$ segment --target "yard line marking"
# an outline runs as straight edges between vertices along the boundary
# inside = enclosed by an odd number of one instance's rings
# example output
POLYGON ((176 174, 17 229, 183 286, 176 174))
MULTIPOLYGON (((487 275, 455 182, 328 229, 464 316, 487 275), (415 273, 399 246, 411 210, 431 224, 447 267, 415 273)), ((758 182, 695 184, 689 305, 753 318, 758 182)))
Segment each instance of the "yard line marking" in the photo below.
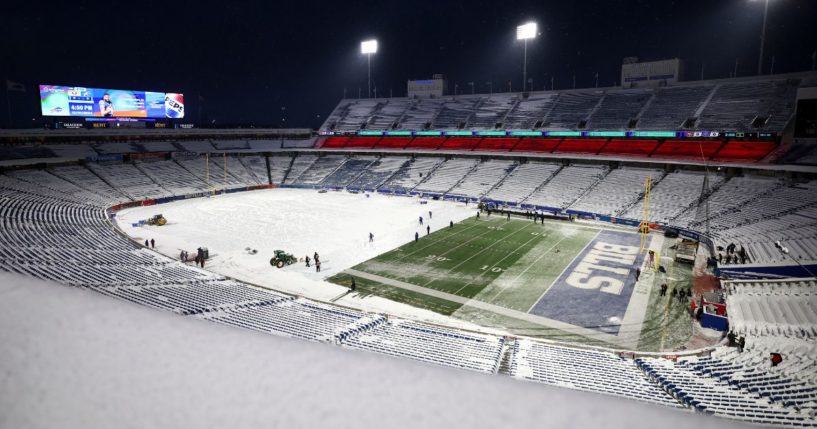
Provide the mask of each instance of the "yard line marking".
MULTIPOLYGON (((473 237, 470 239, 458 245, 451 248, 437 256, 442 256, 456 249, 465 245, 474 240, 492 232, 497 231, 489 229, 483 233, 473 237)), ((431 262, 427 262, 422 265, 424 266, 429 265, 427 264, 431 262)), ((430 247, 431 245, 427 246, 425 247, 430 247)), ((421 248, 417 251, 422 250, 421 248)), ((451 270, 447 271, 450 272, 451 270)), ((435 244, 437 243, 436 241, 435 244)))
MULTIPOLYGON (((448 238, 455 236, 462 233, 481 225, 478 222, 464 229, 461 229, 454 233, 455 234, 447 235, 445 239, 433 240, 431 243, 416 250, 405 254, 396 259, 394 262, 398 262, 415 254, 423 250, 433 246, 448 238)), ((486 221, 491 221, 490 219, 486 221)))
MULTIPOLYGON (((480 278, 485 274, 492 268, 497 267, 498 264, 506 259, 511 255, 532 241, 542 237, 538 235, 533 237, 509 253, 504 257, 492 265, 490 268, 485 270, 474 279, 480 278)), ((474 282, 470 281, 453 293, 457 294, 463 289, 472 284, 474 282)))
POLYGON ((518 275, 514 279, 509 282, 510 287, 502 289, 492 298, 488 302, 492 303, 504 292, 510 289, 512 289, 512 285, 524 274, 532 267, 542 258, 547 255, 557 246, 569 237, 565 236, 556 243, 549 249, 536 259, 530 264, 518 275))
MULTIPOLYGON (((455 269, 462 265, 469 260, 478 255, 511 236, 527 228, 531 223, 527 223, 526 225, 521 228, 516 230, 500 239, 495 241, 490 245, 484 248, 478 252, 472 255, 450 269, 445 272, 449 273, 455 269)), ((466 243, 464 243, 459 246, 454 247, 443 253, 440 255, 444 255, 449 252, 461 246, 466 243)), ((437 280, 438 279, 434 279, 423 285, 425 287, 437 280)), ((482 233, 480 236, 475 237, 471 240, 469 242, 483 235, 482 233)), ((496 231, 494 230, 489 230, 488 232, 496 231)))
POLYGON ((599 230, 588 242, 576 255, 573 260, 566 264, 564 268, 554 279, 552 283, 548 287, 533 304, 527 311, 529 313, 541 300, 548 291, 549 291, 553 284, 555 282, 564 274, 567 269, 573 262, 577 258, 584 253, 584 252, 597 238, 603 230, 599 230))

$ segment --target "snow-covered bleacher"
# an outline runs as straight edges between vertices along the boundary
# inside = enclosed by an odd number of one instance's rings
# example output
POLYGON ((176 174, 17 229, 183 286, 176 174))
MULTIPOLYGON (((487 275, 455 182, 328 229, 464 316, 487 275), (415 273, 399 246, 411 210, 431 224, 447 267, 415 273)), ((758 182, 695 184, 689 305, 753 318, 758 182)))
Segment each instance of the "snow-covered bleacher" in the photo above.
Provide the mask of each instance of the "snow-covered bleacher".
POLYGON ((332 188, 343 188, 347 186, 365 171, 367 167, 373 163, 377 158, 373 156, 357 156, 348 158, 342 165, 328 176, 321 182, 321 186, 332 188))
POLYGON ((750 131, 759 129, 781 133, 793 115, 797 88, 813 85, 813 74, 799 73, 786 76, 766 76, 682 83, 656 88, 595 88, 537 92, 446 96, 420 99, 396 98, 341 100, 321 129, 334 131, 387 130, 392 128, 415 131, 430 128, 444 130, 461 128, 477 130, 491 129, 500 124, 501 128, 512 130, 540 129, 549 130, 625 130, 631 128, 650 131, 671 131, 685 129, 728 131, 750 131))
POLYGON ((808 207, 789 214, 773 216, 763 220, 723 230, 718 233, 718 241, 723 244, 734 242, 744 246, 750 255, 749 259, 754 262, 769 262, 773 263, 784 262, 794 259, 800 261, 817 261, 817 216, 817 207, 808 207), (774 245, 778 240, 789 250, 788 254, 783 253, 774 245))
MULTIPOLYGON (((667 223, 687 210, 698 200, 701 194, 705 176, 704 172, 686 171, 676 171, 663 176, 653 176, 653 186, 651 187, 650 198, 649 216, 651 221, 667 223)), ((643 215, 643 199, 624 213, 623 217, 634 219, 640 219, 643 215)), ((723 180, 722 176, 710 174, 709 179, 710 188, 717 188, 723 180)))
POLYGON ((371 118, 366 128, 368 130, 390 130, 398 121, 406 110, 411 104, 411 100, 406 98, 390 98, 377 110, 371 118))
POLYGON ((92 144, 93 149, 100 154, 122 154, 138 152, 142 151, 141 147, 137 143, 131 142, 106 142, 104 143, 100 143, 92 144))
POLYGON ((361 99, 349 102, 346 107, 344 114, 339 117, 337 122, 336 129, 351 130, 357 130, 365 128, 373 114, 380 106, 384 101, 376 99, 361 99))
POLYGON ((346 186, 353 189, 374 190, 382 184, 403 167, 409 161, 409 157, 381 157, 372 163, 351 183, 346 186))
POLYGON ((457 158, 446 161, 441 165, 424 181, 417 185, 414 190, 420 192, 445 193, 458 183, 478 164, 478 160, 472 159, 461 159, 457 158))
POLYGON ((278 155, 276 156, 270 156, 267 158, 269 162, 269 172, 272 184, 282 184, 293 161, 292 155, 278 155))
POLYGON ((817 279, 806 278, 804 279, 767 280, 733 280, 723 282, 722 286, 728 293, 726 301, 731 329, 741 335, 754 336, 775 336, 817 339, 817 279))
POLYGON ((716 129, 724 131, 749 131, 755 128, 752 124, 758 116, 765 118, 761 123, 763 129, 776 130, 782 130, 793 114, 797 85, 787 80, 771 80, 765 79, 722 83, 716 89, 714 95, 702 112, 698 122, 698 129, 716 129))
POLYGON ((735 347, 723 347, 715 349, 709 357, 682 357, 676 362, 660 358, 640 358, 635 361, 644 372, 679 400, 700 412, 765 425, 804 427, 816 427, 815 408, 817 397, 817 383, 814 376, 815 362, 813 358, 815 351, 814 343, 799 343, 802 349, 783 358, 790 361, 777 367, 771 365, 770 352, 782 352, 773 341, 770 348, 751 345, 759 342, 749 342, 748 348, 741 353, 735 347))
POLYGON ((88 163, 87 166, 95 173, 105 181, 135 201, 154 197, 170 196, 169 192, 143 173, 132 164, 124 164, 120 163, 108 164, 88 163))
POLYGON ((613 395, 674 407, 681 407, 680 403, 674 399, 647 378, 631 360, 622 358, 610 352, 580 349, 519 338, 513 345, 513 356, 509 373, 515 377, 563 387, 613 395))
POLYGON ((488 160, 477 165, 475 169, 449 192, 449 194, 467 196, 476 198, 480 198, 493 187, 517 166, 515 162, 507 160, 488 160))
POLYGON ((522 201, 561 168, 561 164, 537 162, 533 161, 527 163, 521 164, 515 169, 497 186, 486 195, 487 198, 497 201, 513 203, 518 203, 522 201))
MULTIPOLYGON (((44 187, 67 196, 78 201, 88 201, 94 204, 100 205, 104 205, 124 200, 124 196, 118 195, 113 189, 109 188, 101 187, 102 192, 108 192, 102 194, 85 189, 66 179, 63 179, 45 170, 18 170, 7 172, 8 176, 33 185, 44 187)), ((91 174, 87 169, 76 167, 76 168, 91 176, 104 186, 104 183, 91 174)), ((62 167, 61 170, 72 171, 75 167, 62 167)))
POLYGON ((601 130, 625 130, 629 129, 630 120, 635 119, 653 94, 652 90, 643 90, 641 91, 632 90, 628 91, 610 92, 605 95, 598 107, 588 121, 587 127, 590 129, 601 130))
POLYGON ((523 203, 532 205, 563 209, 567 207, 598 182, 609 170, 607 166, 593 165, 571 165, 562 169, 543 186, 534 191, 523 203))
POLYGON ((269 180, 266 163, 266 157, 256 155, 240 156, 238 160, 245 168, 249 174, 253 177, 256 182, 260 184, 268 184, 269 180))
POLYGON ((580 122, 585 121, 604 95, 603 91, 571 91, 561 93, 544 120, 543 128, 558 130, 575 130, 579 128, 580 122))
POLYGON ((266 183, 266 174, 265 173, 263 179, 259 179, 253 172, 249 171, 243 163, 236 157, 232 156, 228 156, 225 158, 219 159, 215 156, 223 171, 225 159, 226 161, 226 167, 228 175, 235 178, 237 184, 253 185, 266 183))
POLYGON ((663 174, 660 170, 628 167, 623 167, 612 171, 590 191, 569 207, 569 209, 607 215, 615 215, 642 196, 646 177, 659 177, 663 174))
POLYGON ((467 122, 467 128, 472 129, 496 129, 498 124, 502 128, 502 123, 505 116, 514 105, 518 97, 514 94, 510 95, 506 94, 495 94, 483 99, 467 122))
POLYGON ((780 240, 790 249, 790 255, 799 260, 814 260, 817 255, 817 235, 814 231, 815 220, 814 216, 817 205, 817 181, 801 183, 787 183, 774 179, 768 179, 755 190, 749 190, 749 199, 744 195, 734 197, 745 202, 732 208, 727 208, 711 217, 710 223, 716 243, 725 247, 729 242, 749 246, 750 260, 754 262, 778 262, 788 259, 773 247, 775 241, 780 240))
POLYGON ((215 312, 205 313, 198 317, 233 326, 279 335, 283 334, 306 339, 327 341, 346 327, 362 318, 363 314, 358 311, 314 302, 300 298, 296 299, 290 297, 278 296, 276 298, 262 302, 250 303, 243 305, 227 306, 215 312))
POLYGON ((432 128, 444 130, 447 129, 457 129, 462 127, 473 113, 476 108, 480 103, 481 99, 477 97, 455 97, 446 100, 442 105, 433 122, 432 128))
POLYGON ((133 165, 140 170, 155 182, 160 183, 170 191, 174 195, 181 195, 190 194, 207 190, 205 183, 175 162, 173 161, 153 161, 149 162, 137 162, 133 165))
POLYGON ((402 357, 406 357, 430 363, 488 373, 495 373, 499 365, 504 339, 496 336, 473 333, 397 319, 383 323, 376 324, 374 328, 342 340, 344 346, 402 357))
POLYGON ((419 157, 411 160, 407 163, 402 165, 387 182, 380 189, 399 191, 409 191, 422 181, 425 177, 442 163, 443 159, 435 157, 419 157))
MULTIPOLYGON (((709 195, 708 200, 710 217, 715 217, 727 214, 736 210, 762 195, 780 187, 784 184, 780 179, 758 176, 740 176, 731 178, 709 195)), ((700 219, 695 219, 695 211, 687 211, 676 218, 675 223, 680 226, 695 227, 700 224, 700 219)), ((725 218, 725 226, 728 226, 728 218, 725 218)))
POLYGON ((178 150, 172 142, 166 141, 157 141, 155 142, 144 142, 140 143, 143 150, 147 152, 172 152, 178 150))
POLYGON ((293 159, 290 167, 289 167, 286 179, 283 183, 288 184, 295 183, 301 174, 307 170, 318 158, 318 156, 313 154, 299 154, 293 159))
POLYGON ((205 156, 195 156, 191 158, 179 159, 175 161, 185 170, 197 178, 201 182, 205 184, 205 189, 216 189, 236 187, 240 183, 230 174, 225 175, 223 160, 220 156, 215 155, 209 158, 205 156))
POLYGON ((298 176, 298 183, 304 185, 316 185, 323 181, 326 177, 337 169, 346 161, 347 157, 342 155, 327 155, 318 158, 311 166, 298 176))
POLYGON ((90 193, 101 195, 108 203, 125 201, 129 198, 119 190, 114 188, 94 174, 87 168, 79 166, 60 166, 48 169, 49 172, 81 188, 90 193))
POLYGON ((211 152, 215 150, 214 146, 212 145, 210 141, 202 140, 182 140, 175 143, 179 146, 182 150, 192 152, 200 153, 204 153, 211 152))
POLYGON ((534 129, 537 123, 541 121, 549 110, 553 103, 559 96, 555 93, 532 93, 526 98, 521 99, 511 111, 507 114, 504 125, 505 129, 518 130, 534 129))
POLYGON ((655 90, 654 98, 639 118, 637 128, 644 130, 680 130, 687 119, 694 117, 696 111, 704 102, 714 87, 713 85, 684 85, 684 86, 660 88, 655 90))
POLYGON ((84 144, 79 143, 75 144, 52 144, 44 145, 41 147, 51 152, 57 157, 71 159, 84 159, 96 156, 99 154, 88 144, 84 144))

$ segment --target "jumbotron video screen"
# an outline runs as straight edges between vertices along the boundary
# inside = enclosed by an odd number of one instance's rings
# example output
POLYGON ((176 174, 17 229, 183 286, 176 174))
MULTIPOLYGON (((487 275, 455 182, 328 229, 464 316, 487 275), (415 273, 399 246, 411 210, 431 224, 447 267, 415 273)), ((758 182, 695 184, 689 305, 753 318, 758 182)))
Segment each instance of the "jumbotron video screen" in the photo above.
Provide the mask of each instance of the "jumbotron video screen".
POLYGON ((81 87, 73 86, 39 85, 42 116, 75 117, 102 117, 172 119, 184 118, 184 96, 180 93, 172 93, 81 87))

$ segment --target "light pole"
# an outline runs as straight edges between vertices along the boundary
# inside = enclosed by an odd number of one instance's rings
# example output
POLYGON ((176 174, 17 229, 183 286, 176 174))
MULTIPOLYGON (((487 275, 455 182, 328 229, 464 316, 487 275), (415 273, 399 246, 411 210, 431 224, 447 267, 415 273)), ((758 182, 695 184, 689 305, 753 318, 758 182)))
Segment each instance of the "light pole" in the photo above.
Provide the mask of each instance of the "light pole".
POLYGON ((475 92, 475 85, 473 81, 469 82, 468 83, 468 84, 471 88, 471 92, 473 96, 475 92))
POLYGON ((372 94, 371 87, 371 55, 377 53, 378 48, 378 44, 377 40, 374 39, 361 42, 361 53, 367 55, 368 85, 368 98, 371 98, 372 94))
POLYGON ((518 40, 523 40, 524 46, 523 75, 523 92, 527 91, 527 41, 535 38, 537 34, 537 24, 534 22, 530 22, 517 27, 516 38, 518 40))
POLYGON ((490 82, 486 82, 487 87, 488 85, 489 91, 489 95, 492 95, 492 81, 488 81, 490 82))

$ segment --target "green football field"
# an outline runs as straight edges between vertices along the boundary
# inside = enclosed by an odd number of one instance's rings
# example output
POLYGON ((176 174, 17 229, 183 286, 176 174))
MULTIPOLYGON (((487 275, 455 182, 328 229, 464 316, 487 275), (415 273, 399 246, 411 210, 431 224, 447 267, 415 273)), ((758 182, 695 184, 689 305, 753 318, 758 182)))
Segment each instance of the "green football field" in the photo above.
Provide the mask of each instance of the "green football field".
MULTIPOLYGON (((534 306, 547 299, 545 295, 557 279, 561 278, 577 256, 583 253, 603 229, 593 225, 563 221, 545 221, 544 225, 525 218, 507 218, 495 215, 489 218, 483 215, 480 219, 471 218, 438 231, 373 258, 329 279, 337 284, 348 285, 353 275, 360 293, 376 295, 471 322, 483 326, 500 328, 514 334, 537 336, 607 346, 634 348, 645 350, 669 349, 685 341, 691 333, 691 326, 681 306, 676 306, 659 295, 652 283, 669 282, 671 286, 691 284, 691 267, 671 265, 669 273, 649 273, 637 286, 634 304, 646 308, 639 330, 628 340, 618 341, 618 337, 582 327, 580 323, 570 324, 570 314, 553 321, 535 314, 534 306)), ((662 248, 663 259, 671 258, 671 250, 662 248)))

